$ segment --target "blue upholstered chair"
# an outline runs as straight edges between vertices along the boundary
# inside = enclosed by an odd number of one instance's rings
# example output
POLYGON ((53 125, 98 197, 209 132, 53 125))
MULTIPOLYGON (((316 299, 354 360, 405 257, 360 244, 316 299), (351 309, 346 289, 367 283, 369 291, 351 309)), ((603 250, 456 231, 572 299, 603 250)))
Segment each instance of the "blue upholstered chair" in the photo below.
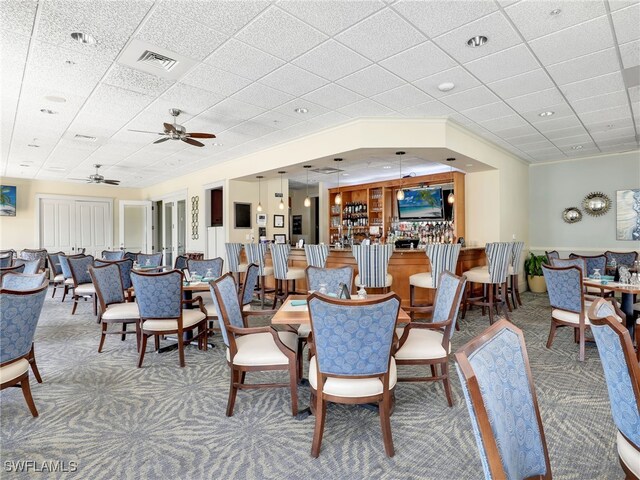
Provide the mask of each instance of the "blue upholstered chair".
POLYGON ((0 256, 0 268, 4 268, 12 266, 13 262, 13 257, 10 255, 2 255, 4 256, 0 256))
POLYGON ((121 250, 113 251, 103 250, 101 253, 101 259, 113 261, 114 260, 120 260, 124 258, 125 251, 121 250))
POLYGON ((38 263, 35 271, 24 272, 26 273, 37 273, 44 270, 46 266, 47 256, 47 249, 23 249, 19 255, 19 259, 29 261, 29 262, 38 260, 38 263))
POLYGON ((626 478, 640 478, 640 368, 636 358, 632 341, 628 329, 619 323, 616 318, 616 312, 612 304, 603 299, 598 299, 591 304, 588 311, 588 315, 591 325, 591 329, 597 345, 605 375, 613 419, 618 431, 616 443, 621 466, 626 474, 626 478))
POLYGON ((484 473, 486 479, 552 479, 548 452, 522 331, 506 320, 500 320, 457 351, 455 355, 456 366, 471 419, 484 473))
POLYGON ((392 284, 393 278, 388 272, 388 264, 390 259, 393 254, 393 244, 386 244, 384 245, 355 245, 351 248, 358 267, 358 274, 355 278, 355 286, 363 285, 367 288, 382 288, 388 291, 392 284))
POLYGON ((558 252, 554 250, 555 251, 545 251, 545 254, 547 258, 547 263, 550 264, 552 259, 559 259, 560 257, 558 252))
POLYGON ((587 276, 587 267, 586 263, 584 259, 580 257, 573 257, 575 258, 561 259, 556 259, 554 258, 550 259, 549 265, 553 267, 569 267, 574 266, 580 269, 583 279, 587 276))
POLYGON ((59 255, 64 255, 64 252, 60 251, 55 253, 48 253, 48 259, 49 269, 51 270, 53 278, 52 281, 52 298, 54 297, 57 289, 64 287, 64 277, 60 263, 59 255))
POLYGON ((68 293, 73 291, 74 287, 74 283, 70 265, 68 260, 71 258, 83 258, 85 254, 79 254, 70 256, 60 253, 58 257, 60 265, 61 270, 63 274, 64 280, 64 288, 62 300, 63 303, 68 293))
POLYGON ((0 257, 7 257, 7 256, 13 259, 17 257, 17 252, 13 249, 6 249, 4 250, 0 250, 0 257))
POLYGON ((297 280, 305 279, 305 270, 300 267, 289 267, 288 263, 291 247, 289 244, 270 244, 270 248, 276 286, 276 290, 274 294, 274 300, 272 308, 275 308, 279 298, 283 303, 289 294, 296 294, 296 289, 295 284, 297 280), (292 290, 289 290, 289 280, 294 284, 292 290))
POLYGON ((464 273, 468 282, 465 292, 463 307, 462 318, 465 318, 467 307, 471 305, 481 306, 483 315, 488 307, 490 323, 494 323, 493 310, 501 307, 505 316, 509 320, 508 310, 510 310, 509 299, 507 291, 507 281, 509 269, 512 263, 513 255, 513 244, 509 242, 486 243, 485 250, 487 261, 487 267, 475 267, 464 273), (469 294, 473 289, 473 283, 482 284, 486 293, 481 297, 470 298, 469 294))
POLYGON ((14 260, 14 265, 23 265, 24 267, 23 273, 28 274, 34 274, 38 273, 43 270, 40 267, 41 261, 38 259, 29 260, 20 258, 14 260))
MULTIPOLYGON (((123 288, 126 292, 131 293, 130 290, 132 286, 131 278, 131 274, 133 267, 133 260, 127 258, 123 258, 125 259, 111 261, 98 259, 94 261, 94 266, 114 265, 118 265, 123 288)), ((131 301, 130 295, 127 301, 131 301)))
POLYGON ((634 262, 638 259, 638 252, 634 251, 626 252, 620 252, 606 251, 605 254, 608 263, 615 259, 618 267, 622 265, 629 267, 632 267, 634 262))
POLYGON ((246 272, 248 265, 247 263, 241 263, 241 252, 243 247, 242 243, 231 243, 227 242, 225 245, 225 249, 227 260, 228 271, 234 274, 237 279, 238 285, 241 285, 241 274, 246 272))
MULTIPOLYGON (((35 366, 35 359, 33 355, 33 341, 36 328, 47 291, 47 286, 45 282, 39 288, 21 291, 0 289, 0 389, 20 384, 24 397, 33 416, 37 418, 38 414, 31 393, 28 377, 28 372, 30 365, 35 366), (30 356, 34 361, 32 365, 30 361, 30 356)), ((34 373, 38 371, 36 366, 34 373)), ((7 405, 2 406, 6 409, 7 405)))
POLYGON ((123 258, 127 259, 131 259, 134 262, 138 261, 137 260, 138 255, 142 253, 140 252, 125 252, 123 258))
POLYGON ((204 278, 208 276, 207 274, 210 269, 211 273, 209 279, 211 280, 219 278, 222 274, 223 266, 223 259, 219 257, 211 259, 201 260, 188 259, 187 264, 188 271, 192 274, 198 274, 204 278))
POLYGON ((72 315, 75 313, 79 300, 83 299, 91 298, 93 302, 94 315, 97 315, 97 302, 95 289, 92 283, 91 277, 89 273, 89 267, 93 265, 94 257, 90 256, 72 257, 67 258, 73 281, 73 300, 72 315))
MULTIPOLYGON (((97 261, 95 266, 89 267, 89 271, 99 302, 98 322, 101 323, 101 336, 98 350, 101 354, 104 343, 107 334, 119 334, 124 341, 126 334, 137 334, 138 328, 132 331, 127 331, 127 324, 137 324, 140 318, 137 302, 126 302, 126 298, 121 277, 121 269, 117 262, 99 265, 97 261), (108 332, 108 325, 114 323, 122 324, 122 331, 108 332)), ((131 260, 127 259, 121 262, 132 264, 131 260)))
POLYGON ((163 253, 144 254, 140 253, 137 256, 137 261, 140 266, 152 266, 156 267, 162 265, 163 253))
POLYGON ((183 270, 188 267, 187 266, 188 257, 183 255, 180 255, 176 257, 174 264, 174 269, 177 270, 183 270))
POLYGON ((412 322, 402 328, 397 328, 396 331, 399 341, 394 357, 397 365, 418 365, 431 367, 431 376, 421 377, 409 377, 399 378, 399 381, 433 381, 442 380, 449 407, 453 406, 448 369, 448 359, 451 347, 450 342, 453 334, 466 281, 466 277, 458 277, 446 271, 441 273, 437 282, 438 286, 436 291, 432 318, 431 322, 412 322), (440 369, 440 375, 436 374, 438 365, 440 369))
POLYGON ((276 331, 272 326, 252 327, 248 325, 247 318, 253 314, 263 314, 263 312, 243 311, 238 297, 236 284, 232 273, 228 273, 210 284, 211 293, 219 320, 223 340, 226 346, 226 357, 230 370, 230 387, 226 415, 232 417, 238 389, 245 389, 271 387, 289 387, 291 391, 291 407, 293 416, 297 415, 298 408, 297 393, 299 352, 297 333, 289 331, 276 331), (247 372, 281 370, 289 372, 289 382, 277 384, 246 384, 245 377, 247 372))
POLYGON ((304 246, 305 254, 308 266, 323 268, 325 268, 326 262, 329 252, 329 245, 323 245, 305 244, 304 246))
POLYGON ((386 454, 391 457, 394 453, 390 421, 392 395, 397 379, 396 363, 391 355, 394 339, 394 332, 400 307, 400 297, 395 294, 389 294, 378 298, 361 301, 340 300, 313 293, 308 300, 312 332, 310 343, 312 355, 309 365, 309 381, 311 388, 311 405, 315 415, 315 426, 311 455, 317 457, 320 451, 325 421, 327 402, 354 404, 375 402, 379 404, 379 411, 386 454))
POLYGON ((437 244, 428 244, 425 250, 425 252, 430 264, 430 271, 414 274, 409 277, 410 291, 410 300, 411 314, 417 311, 431 311, 433 305, 419 304, 415 302, 415 288, 434 289, 438 289, 438 280, 442 272, 446 271, 456 273, 457 262, 461 248, 461 244, 449 244, 439 243, 437 244))
POLYGON ((244 245, 245 254, 247 258, 247 262, 256 264, 259 268, 258 277, 259 283, 257 287, 258 295, 261 301, 261 308, 264 308, 265 295, 271 291, 266 289, 265 284, 266 277, 273 275, 274 271, 273 266, 266 266, 265 261, 265 257, 267 249, 267 245, 263 243, 252 244, 254 243, 248 243, 244 245))
POLYGON ((24 264, 20 265, 16 265, 8 267, 0 268, 0 281, 6 274, 11 273, 23 273, 24 269, 24 264))

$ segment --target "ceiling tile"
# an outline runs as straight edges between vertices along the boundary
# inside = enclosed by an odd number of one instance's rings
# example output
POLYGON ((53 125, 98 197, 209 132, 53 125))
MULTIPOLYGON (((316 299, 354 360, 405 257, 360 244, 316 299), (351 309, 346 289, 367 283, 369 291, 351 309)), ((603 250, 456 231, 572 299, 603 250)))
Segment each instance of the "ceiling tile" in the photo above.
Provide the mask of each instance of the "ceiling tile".
POLYGON ((157 96, 171 87, 174 82, 162 78, 155 75, 148 74, 120 64, 114 63, 112 67, 102 81, 103 83, 149 95, 157 96))
POLYGON ((488 87, 503 99, 507 99, 554 87, 553 83, 547 74, 543 69, 538 69, 523 74, 501 80, 488 84, 488 87))
POLYGON ((580 135, 573 136, 560 138, 553 140, 553 144, 560 148, 564 147, 568 147, 578 145, 582 145, 585 147, 588 145, 593 145, 593 142, 591 136, 585 133, 580 135))
POLYGON ((432 42, 426 42, 401 52, 379 63, 384 67, 408 81, 413 81, 454 67, 458 64, 432 42))
POLYGON ((492 14, 475 21, 434 39, 434 42, 442 48, 452 57, 462 63, 466 63, 493 53, 503 50, 521 43, 520 38, 501 12, 496 12, 492 14), (485 35, 488 39, 487 43, 479 47, 474 48, 467 45, 467 41, 471 38, 478 35, 485 35))
POLYGON ((557 128, 545 131, 544 134, 549 140, 553 141, 558 139, 570 137, 579 135, 583 135, 587 133, 583 126, 579 125, 580 126, 573 126, 566 128, 557 128))
POLYGON ((344 87, 348 88, 362 95, 369 97, 392 89, 404 84, 405 82, 398 77, 390 73, 377 65, 373 65, 348 76, 336 82, 344 87))
POLYGON ((314 47, 326 39, 326 35, 323 34, 275 6, 271 6, 236 35, 238 39, 282 59, 289 61, 314 47))
POLYGON ((617 138, 633 136, 635 134, 635 130, 632 125, 630 126, 626 126, 622 128, 610 128, 610 129, 593 132, 591 134, 592 138, 598 142, 617 138))
POLYGON ((303 115, 293 116, 288 114, 284 114, 271 110, 250 120, 276 129, 285 129, 302 122, 306 120, 303 115))
POLYGON ((540 38, 530 41, 529 44, 541 62, 545 65, 550 65, 608 48, 613 47, 613 40, 607 16, 603 16, 593 20, 574 26, 540 38), (561 44, 562 48, 558 48, 561 44))
POLYGON ((338 112, 352 117, 362 117, 385 116, 393 115, 394 111, 372 100, 366 99, 346 106, 339 109, 338 112))
POLYGON ((455 112, 454 110, 438 101, 434 100, 407 108, 401 111, 402 114, 409 117, 440 117, 447 116, 455 112))
POLYGON ((562 85, 595 77, 609 73, 619 71, 619 63, 615 48, 610 48, 591 54, 585 55, 563 62, 548 66, 547 70, 557 84, 562 85))
POLYGON ((452 108, 459 111, 496 102, 499 100, 489 89, 483 86, 479 86, 469 90, 459 93, 443 97, 439 100, 452 108))
POLYGON ((303 69, 299 68, 292 64, 288 63, 260 80, 261 83, 280 90, 295 96, 300 96, 328 84, 326 80, 303 69))
POLYGON ((524 0, 505 9, 506 13, 512 20, 518 29, 527 40, 531 40, 584 22, 606 14, 603 1, 567 1, 556 3, 537 0, 524 0), (560 14, 553 15, 549 12, 557 8, 561 10, 560 14))
POLYGON ((351 25, 356 23, 385 6, 380 1, 371 1, 365 0, 355 1, 324 1, 306 0, 302 2, 298 0, 282 0, 278 2, 278 6, 321 31, 331 36, 335 35, 351 25))
POLYGON ((438 98, 449 95, 456 94, 480 85, 480 82, 461 67, 455 67, 455 68, 438 73, 417 81, 413 82, 413 84, 433 97, 438 98), (455 87, 452 91, 443 92, 438 89, 438 85, 445 82, 454 83, 455 87))
POLYGON ((640 39, 640 28, 637 26, 640 25, 640 3, 636 3, 628 8, 618 10, 611 14, 618 43, 622 44, 640 39))
POLYGON ((2 1, 2 8, 0 8, 0 25, 2 25, 2 29, 21 35, 31 36, 34 25, 35 15, 38 2, 37 0, 2 1))
POLYGON ((294 61, 294 64, 329 80, 334 81, 367 66, 372 63, 360 55, 333 40, 329 40, 294 61), (332 59, 328 63, 327 59, 332 59))
POLYGON ((610 121, 613 122, 619 119, 626 119, 631 117, 631 112, 628 105, 623 105, 621 106, 580 114, 580 118, 585 124, 589 123, 610 121))
POLYGON ((634 124, 631 118, 625 119, 619 119, 614 122, 606 121, 596 121, 586 124, 586 127, 591 134, 595 134, 608 131, 612 129, 620 129, 625 128, 633 130, 635 129, 634 124))
POLYGON ((627 105, 628 101, 627 95, 625 91, 619 91, 612 93, 590 97, 572 102, 571 105, 578 114, 586 113, 613 107, 627 105))
POLYGON ((411 19, 412 23, 429 37, 434 37, 478 19, 496 10, 496 5, 492 2, 475 0, 460 2, 445 0, 431 0, 427 2, 414 0, 402 0, 392 5, 394 9, 407 18, 411 19))
POLYGON ((620 71, 589 79, 560 86, 560 88, 566 97, 571 102, 594 96, 624 90, 624 83, 620 71))
MULTIPOLYGON (((546 137, 534 130, 534 132, 519 136, 515 136, 513 135, 509 136, 509 142, 515 145, 521 146, 525 146, 530 144, 534 144, 549 143, 546 137)), ((502 136, 502 132, 498 131, 497 134, 502 136)))
POLYGON ((287 102, 293 99, 293 96, 267 86, 256 83, 253 83, 233 96, 233 99, 268 109, 274 108, 287 102))
POLYGON ((223 45, 205 59, 206 63, 221 69, 249 79, 256 80, 278 68, 284 63, 282 60, 234 39, 231 39, 223 45))
POLYGON ((364 97, 335 84, 329 84, 302 97, 303 100, 309 100, 309 101, 334 110, 355 102, 360 100, 364 97))
POLYGON ((229 130, 229 133, 235 133, 246 136, 252 139, 258 138, 273 132, 277 130, 270 126, 252 119, 241 124, 229 130))
POLYGON ((120 118, 127 122, 154 101, 154 97, 136 92, 105 84, 100 84, 84 105, 81 112, 93 114, 98 117, 107 116, 120 118))
POLYGON ((198 65, 188 74, 181 81, 188 85, 207 90, 216 94, 224 96, 229 96, 250 84, 251 81, 233 74, 221 70, 207 64, 202 63, 198 65))
POLYGON ((540 132, 546 135, 549 133, 555 137, 558 133, 559 130, 571 128, 582 129, 580 132, 584 130, 578 118, 574 115, 563 117, 536 123, 534 125, 540 132))
POLYGON ((496 131, 496 134, 501 137, 509 140, 513 138, 515 139, 524 137, 539 136, 539 132, 538 132, 530 125, 520 125, 522 126, 513 127, 498 131, 496 131))
POLYGON ((178 108, 191 115, 196 115, 224 99, 224 96, 220 95, 189 85, 182 83, 177 83, 158 98, 164 103, 173 105, 168 108, 178 108))
POLYGON ((265 112, 263 108, 243 102, 237 100, 232 98, 228 98, 208 109, 196 118, 196 120, 207 119, 218 119, 222 120, 229 118, 244 120, 250 119, 265 112))
MULTIPOLYGON (((527 125, 527 122, 518 115, 511 114, 503 117, 495 118, 488 120, 476 120, 484 127, 491 131, 495 132, 506 129, 521 126, 527 125)), ((465 115, 469 116, 468 110, 465 115)), ((492 105, 492 104, 485 106, 488 107, 492 105)), ((479 107, 481 109, 485 107, 480 107, 479 107)))
MULTIPOLYGON (((484 120, 490 120, 502 117, 512 116, 514 113, 513 109, 509 107, 506 103, 500 101, 482 106, 464 110, 460 112, 473 121, 484 124, 484 120)), ((486 125, 482 125, 487 129, 486 125)))
POLYGON ((509 99, 506 102, 519 112, 526 112, 537 111, 541 112, 548 109, 547 107, 554 105, 559 104, 564 102, 563 98, 557 88, 552 88, 509 99))
POLYGON ((411 106, 420 104, 432 100, 431 97, 420 90, 411 85, 406 84, 402 86, 385 92, 375 96, 372 99, 394 110, 400 110, 411 106))
POLYGON ((630 68, 635 66, 640 65, 640 41, 633 41, 624 44, 619 47, 622 60, 623 64, 623 68, 630 68))
POLYGON ((609 7, 612 12, 633 5, 637 3, 637 0, 608 0, 609 7))
POLYGON ((523 43, 519 45, 465 64, 466 68, 484 83, 487 83, 521 74, 539 68, 539 64, 531 54, 528 49, 523 43))
POLYGON ((405 50, 425 41, 425 37, 408 23, 391 10, 386 9, 356 24, 335 37, 339 41, 372 60, 379 61, 405 50))
POLYGON ((329 110, 326 108, 314 103, 298 98, 271 110, 271 112, 294 116, 303 120, 301 121, 307 121, 320 115, 326 114, 329 110), (295 108, 305 108, 309 110, 305 113, 299 113, 295 112, 295 108))

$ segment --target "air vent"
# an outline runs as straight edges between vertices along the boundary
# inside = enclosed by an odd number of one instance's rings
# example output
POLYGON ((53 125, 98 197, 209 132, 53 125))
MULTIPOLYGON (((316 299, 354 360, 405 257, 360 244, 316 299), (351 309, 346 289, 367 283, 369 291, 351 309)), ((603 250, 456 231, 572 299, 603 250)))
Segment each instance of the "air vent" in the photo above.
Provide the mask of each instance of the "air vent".
POLYGON ((143 54, 139 57, 138 61, 148 65, 169 72, 177 64, 177 60, 149 50, 145 50, 143 54))
POLYGON ((76 134, 74 137, 75 141, 76 140, 91 142, 95 142, 97 139, 97 137, 89 136, 88 135, 76 134))
POLYGON ((330 175, 328 174, 333 174, 338 172, 342 172, 344 170, 331 167, 321 167, 317 168, 311 169, 312 172, 320 173, 330 175))

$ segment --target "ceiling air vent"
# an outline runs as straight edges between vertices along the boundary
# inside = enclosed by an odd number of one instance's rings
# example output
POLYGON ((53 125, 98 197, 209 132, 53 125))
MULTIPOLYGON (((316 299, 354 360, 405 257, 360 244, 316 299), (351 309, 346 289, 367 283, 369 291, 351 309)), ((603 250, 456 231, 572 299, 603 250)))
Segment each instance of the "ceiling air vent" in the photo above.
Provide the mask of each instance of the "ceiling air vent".
POLYGON ((76 134, 74 137, 75 141, 76 140, 91 142, 95 142, 97 139, 97 137, 79 134, 76 134))
POLYGON ((139 57, 138 61, 150 66, 169 72, 177 64, 177 60, 155 52, 149 50, 145 50, 141 56, 139 57))
POLYGON ((333 174, 338 172, 342 172, 343 170, 331 167, 321 167, 317 168, 311 169, 312 172, 320 173, 330 175, 328 174, 333 174))

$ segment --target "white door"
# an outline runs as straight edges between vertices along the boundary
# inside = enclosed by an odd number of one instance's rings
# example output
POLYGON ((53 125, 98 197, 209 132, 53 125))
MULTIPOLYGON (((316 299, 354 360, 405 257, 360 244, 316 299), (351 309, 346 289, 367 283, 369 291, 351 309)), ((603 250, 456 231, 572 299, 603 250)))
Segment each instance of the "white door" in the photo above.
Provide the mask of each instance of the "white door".
POLYGON ((176 204, 172 201, 165 201, 163 204, 163 210, 162 214, 163 218, 162 224, 163 226, 163 264, 169 266, 173 266, 175 254, 175 248, 177 241, 175 231, 176 219, 175 221, 176 211, 176 204))
POLYGON ((110 250, 112 247, 112 226, 111 203, 98 201, 76 201, 76 249, 85 247, 87 255, 92 255, 96 257, 100 257, 103 250, 110 250))
POLYGON ((186 254, 186 231, 187 227, 186 216, 186 200, 178 200, 176 206, 177 207, 176 214, 176 228, 174 233, 176 237, 175 238, 174 244, 177 245, 177 256, 186 254))
POLYGON ((125 251, 133 252, 152 253, 152 210, 150 201, 119 201, 119 248, 125 251))
POLYGON ((75 241, 76 232, 75 225, 75 201, 50 198, 40 198, 40 237, 39 242, 40 248, 45 248, 50 252, 54 252, 63 251, 64 253, 71 254, 75 253, 76 242, 75 241))

